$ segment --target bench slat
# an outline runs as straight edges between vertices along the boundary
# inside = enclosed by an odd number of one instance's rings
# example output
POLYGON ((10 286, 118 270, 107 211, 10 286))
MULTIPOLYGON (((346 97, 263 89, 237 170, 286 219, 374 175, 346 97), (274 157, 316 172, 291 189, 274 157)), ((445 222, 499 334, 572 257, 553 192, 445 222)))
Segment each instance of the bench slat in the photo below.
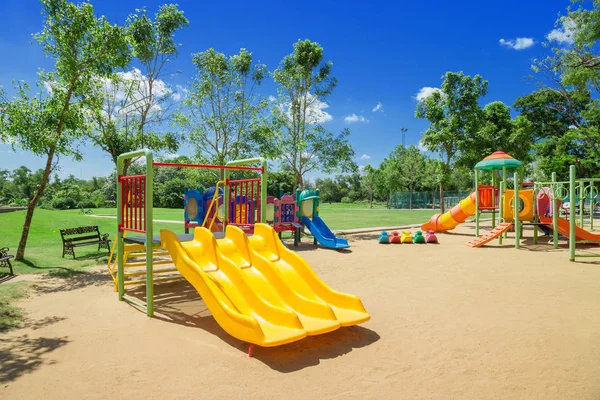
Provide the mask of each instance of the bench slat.
POLYGON ((94 235, 92 236, 84 236, 73 238, 65 239, 66 242, 73 242, 85 240, 96 239, 100 239, 100 236, 98 235, 94 235))

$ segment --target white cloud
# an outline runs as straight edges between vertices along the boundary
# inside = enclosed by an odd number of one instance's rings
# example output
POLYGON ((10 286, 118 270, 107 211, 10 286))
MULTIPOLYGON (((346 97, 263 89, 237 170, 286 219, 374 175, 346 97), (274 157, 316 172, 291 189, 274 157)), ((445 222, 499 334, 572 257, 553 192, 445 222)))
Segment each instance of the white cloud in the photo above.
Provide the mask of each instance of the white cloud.
POLYGON ((53 90, 51 82, 45 81, 44 80, 43 85, 49 95, 51 95, 53 94, 53 90))
POLYGON ((565 44, 569 45, 574 43, 573 37, 576 29, 576 23, 571 19, 565 18, 562 22, 562 27, 557 28, 552 30, 546 35, 546 39, 551 42, 556 42, 561 44, 565 44))
POLYGON ((177 158, 181 156, 177 153, 170 153, 165 156, 165 159, 170 160, 176 159, 177 158))
MULTIPOLYGON (((102 86, 102 90, 106 93, 107 97, 110 101, 115 103, 114 111, 118 113, 138 113, 138 110, 148 104, 150 93, 147 76, 146 78, 139 69, 135 68, 130 71, 117 73, 118 81, 107 79, 99 78, 99 81, 102 86)), ((186 93, 188 90, 178 85, 177 87, 180 92, 173 92, 163 80, 154 80, 152 88, 152 103, 150 111, 156 113, 163 111, 159 103, 171 95, 174 101, 179 101, 182 97, 181 92, 186 93)))
POLYGON ((416 101, 421 101, 428 97, 435 92, 441 91, 441 89, 440 88, 428 87, 424 87, 419 90, 419 91, 416 96, 416 101))
POLYGON ((376 106, 372 109, 372 112, 376 112, 382 110, 383 108, 383 104, 380 102, 378 102, 376 106))
POLYGON ((364 154, 359 158, 362 160, 367 160, 371 159, 371 156, 367 155, 368 154, 364 154))
POLYGON ((268 98, 269 102, 275 102, 276 100, 276 99, 273 95, 269 95, 268 98))
POLYGON ((347 123, 366 122, 367 123, 369 122, 365 117, 357 115, 353 113, 352 114, 345 117, 344 120, 347 123))
POLYGON ((427 152, 428 150, 423 144, 420 140, 417 146, 419 150, 423 152, 427 152))
MULTIPOLYGON (((324 110, 330 106, 328 104, 320 100, 313 95, 309 93, 307 96, 306 101, 308 103, 307 110, 306 123, 311 124, 318 124, 333 120, 333 116, 325 111, 324 110)), ((287 117, 291 120, 291 103, 279 104, 280 109, 283 111, 287 109, 287 117)))
POLYGON ((499 41, 500 45, 511 48, 515 50, 522 50, 530 47, 534 45, 535 43, 533 39, 531 38, 518 37, 514 40, 506 40, 502 38, 499 41))

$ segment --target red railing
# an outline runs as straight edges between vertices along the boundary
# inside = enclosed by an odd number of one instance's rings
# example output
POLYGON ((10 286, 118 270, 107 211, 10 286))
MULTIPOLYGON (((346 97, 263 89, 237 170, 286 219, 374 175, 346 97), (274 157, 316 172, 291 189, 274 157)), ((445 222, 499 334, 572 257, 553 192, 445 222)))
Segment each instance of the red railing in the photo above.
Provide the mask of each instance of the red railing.
POLYGON ((498 209, 499 205, 499 189, 494 187, 490 185, 479 185, 478 189, 479 193, 479 210, 487 210, 498 209))
POLYGON ((121 204, 122 212, 119 227, 119 231, 130 231, 142 233, 146 233, 146 210, 145 206, 146 198, 146 175, 136 175, 134 176, 120 176, 119 181, 121 185, 121 194, 122 192, 121 204))
POLYGON ((226 182, 230 189, 231 199, 231 209, 230 213, 229 224, 244 227, 252 227, 260 214, 260 188, 260 178, 253 179, 229 180, 226 182))

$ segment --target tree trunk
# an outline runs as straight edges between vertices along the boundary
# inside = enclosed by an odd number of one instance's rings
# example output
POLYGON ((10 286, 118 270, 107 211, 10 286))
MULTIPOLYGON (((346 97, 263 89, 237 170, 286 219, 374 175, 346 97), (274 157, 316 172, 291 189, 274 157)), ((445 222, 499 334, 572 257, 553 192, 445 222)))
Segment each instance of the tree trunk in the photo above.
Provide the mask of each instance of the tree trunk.
POLYGON ((412 210, 413 193, 412 189, 410 192, 409 190, 409 209, 412 210))
POLYGON ((35 208, 39 201, 44 191, 50 175, 52 168, 53 157, 55 153, 55 147, 52 147, 47 157, 47 160, 42 180, 34 196, 28 204, 26 215, 17 251, 14 259, 21 262, 24 258, 26 246, 31 223, 35 208))
POLYGON ((373 196, 372 190, 370 193, 369 206, 369 208, 372 208, 373 196))
POLYGON ((443 213, 445 212, 444 201, 444 190, 443 183, 440 183, 439 190, 440 188, 440 212, 443 213))

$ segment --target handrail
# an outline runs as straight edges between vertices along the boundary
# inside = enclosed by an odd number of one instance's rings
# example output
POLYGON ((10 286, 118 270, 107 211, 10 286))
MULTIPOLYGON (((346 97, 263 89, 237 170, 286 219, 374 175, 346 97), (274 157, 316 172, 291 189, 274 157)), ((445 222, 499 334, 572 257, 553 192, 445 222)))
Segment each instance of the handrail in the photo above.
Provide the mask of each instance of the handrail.
POLYGON ((218 213, 219 208, 218 206, 219 190, 219 185, 224 185, 225 181, 218 181, 215 186, 215 192, 211 201, 205 213, 205 216, 203 222, 201 226, 206 227, 205 225, 209 216, 210 213, 213 207, 213 204, 216 204, 215 212, 215 216, 212 218, 208 227, 207 227, 210 231, 214 223, 215 219, 220 217, 218 213))

